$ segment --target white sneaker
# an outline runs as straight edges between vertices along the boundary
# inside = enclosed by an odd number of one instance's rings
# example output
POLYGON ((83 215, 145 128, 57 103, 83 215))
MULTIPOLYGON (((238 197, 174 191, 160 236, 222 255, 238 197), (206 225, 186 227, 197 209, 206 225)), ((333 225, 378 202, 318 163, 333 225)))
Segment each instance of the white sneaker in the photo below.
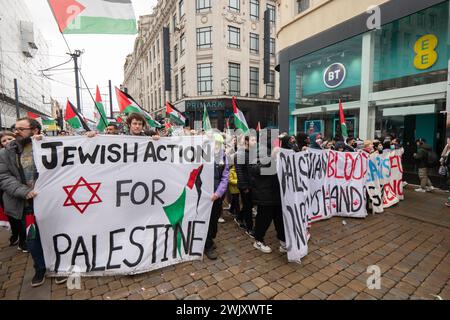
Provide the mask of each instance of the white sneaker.
POLYGON ((264 253, 268 253, 267 254, 272 252, 272 250, 268 245, 267 247, 264 243, 257 241, 256 241, 253 246, 257 249, 264 253))
POLYGON ((280 241, 280 245, 279 250, 280 253, 287 253, 288 251, 286 245, 286 243, 282 241, 280 241))
POLYGON ((434 186, 430 186, 432 187, 426 187, 426 191, 429 192, 434 191, 435 190, 434 186))
POLYGON ((404 181, 402 183, 404 188, 405 187, 408 185, 408 182, 404 181))
POLYGON ((219 223, 225 223, 226 222, 221 216, 218 220, 219 223))
POLYGON ((419 188, 414 190, 416 191, 415 192, 425 193, 427 191, 425 189, 419 188))

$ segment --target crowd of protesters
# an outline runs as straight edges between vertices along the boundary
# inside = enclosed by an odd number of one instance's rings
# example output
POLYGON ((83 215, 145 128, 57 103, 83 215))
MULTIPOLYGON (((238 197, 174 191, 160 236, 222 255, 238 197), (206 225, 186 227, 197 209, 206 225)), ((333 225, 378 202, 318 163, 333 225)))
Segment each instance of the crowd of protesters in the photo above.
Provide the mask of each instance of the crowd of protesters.
MULTIPOLYGON (((254 240, 253 247, 268 255, 273 249, 267 245, 264 239, 267 231, 273 221, 279 243, 278 250, 283 253, 287 252, 278 177, 275 170, 262 173, 276 161, 277 154, 282 148, 300 152, 310 149, 329 149, 344 152, 364 152, 369 154, 380 153, 401 148, 399 140, 390 136, 377 140, 361 140, 350 137, 346 138, 324 139, 320 133, 309 134, 299 133, 294 137, 285 133, 274 137, 271 130, 262 130, 259 135, 233 135, 215 132, 212 136, 215 142, 214 181, 214 191, 211 198, 213 204, 204 252, 209 259, 214 260, 218 257, 214 240, 217 234, 219 222, 225 222, 222 216, 224 211, 228 211, 237 225, 248 236, 254 240), (265 157, 252 157, 252 152, 257 151, 265 157)), ((34 287, 44 284, 46 269, 38 225, 34 237, 26 233, 27 216, 33 215, 33 200, 37 195, 33 187, 38 176, 32 154, 32 138, 42 139, 40 123, 32 118, 20 118, 11 131, 3 131, 0 136, 1 145, 0 156, 0 195, 1 206, 8 217, 11 228, 10 246, 16 246, 21 252, 30 252, 34 262, 35 274, 30 285, 34 287)), ((136 136, 148 136, 156 141, 162 136, 169 136, 171 129, 155 130, 148 128, 144 117, 140 114, 134 113, 127 116, 126 126, 110 123, 104 133, 110 135, 126 134, 136 136)), ((423 138, 417 141, 417 151, 414 155, 417 164, 421 185, 416 192, 428 192, 434 189, 428 177, 432 151, 423 138)), ((441 165, 450 168, 450 141, 442 154, 441 165)), ((197 135, 206 133, 184 128, 183 135, 197 135)), ((82 133, 89 138, 96 136, 96 131, 82 133)), ((74 135, 62 130, 58 136, 74 135)), ((67 279, 59 277, 55 281, 61 283, 67 279)), ((450 170, 446 169, 450 183, 450 170)))

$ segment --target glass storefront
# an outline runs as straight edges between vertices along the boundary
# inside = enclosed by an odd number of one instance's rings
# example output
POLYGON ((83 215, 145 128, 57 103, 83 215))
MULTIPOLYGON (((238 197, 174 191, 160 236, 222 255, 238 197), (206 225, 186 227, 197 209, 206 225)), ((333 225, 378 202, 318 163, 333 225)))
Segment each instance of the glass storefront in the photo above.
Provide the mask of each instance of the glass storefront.
POLYGON ((380 29, 348 39, 304 56, 290 62, 289 105, 292 119, 297 132, 310 133, 314 131, 323 133, 327 139, 339 135, 339 116, 335 106, 341 99, 344 104, 345 115, 350 136, 359 137, 360 120, 373 130, 370 138, 382 139, 389 134, 399 138, 405 147, 404 165, 406 170, 412 172, 416 170, 412 155, 416 150, 415 140, 423 137, 439 155, 445 144, 446 85, 450 54, 449 13, 449 0, 440 4, 385 25, 380 29), (364 119, 360 118, 361 95, 369 96, 369 116, 364 119), (370 72, 370 79, 361 79, 366 66, 362 66, 363 56, 366 61, 371 61, 370 72))

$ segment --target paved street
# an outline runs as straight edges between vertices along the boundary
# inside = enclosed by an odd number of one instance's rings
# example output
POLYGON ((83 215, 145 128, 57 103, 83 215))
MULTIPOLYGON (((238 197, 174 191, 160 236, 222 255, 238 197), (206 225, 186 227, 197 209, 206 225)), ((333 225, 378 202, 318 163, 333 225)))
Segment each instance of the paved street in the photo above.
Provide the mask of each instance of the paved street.
MULTIPOLYGON (((314 224, 311 233, 310 252, 301 264, 288 264, 285 256, 276 250, 270 254, 263 254, 253 248, 251 239, 241 231, 225 212, 226 223, 220 225, 217 243, 220 256, 217 261, 206 260, 182 264, 135 276, 98 277, 82 279, 82 290, 68 290, 66 285, 57 285, 48 279, 42 287, 32 289, 29 284, 33 273, 31 256, 8 246, 8 232, 0 231, 0 299, 97 299, 101 300, 130 299, 301 299, 309 300, 326 299, 436 299, 436 294, 443 299, 450 299, 450 209, 443 206, 446 197, 444 193, 416 194, 410 188, 406 194, 406 200, 396 207, 381 215, 371 216, 364 220, 344 219, 336 218, 314 224), (366 270, 369 265, 378 265, 381 269, 381 290, 369 290, 366 285, 367 276, 366 270)), ((278 247, 273 228, 268 232, 267 241, 273 250, 278 247)))

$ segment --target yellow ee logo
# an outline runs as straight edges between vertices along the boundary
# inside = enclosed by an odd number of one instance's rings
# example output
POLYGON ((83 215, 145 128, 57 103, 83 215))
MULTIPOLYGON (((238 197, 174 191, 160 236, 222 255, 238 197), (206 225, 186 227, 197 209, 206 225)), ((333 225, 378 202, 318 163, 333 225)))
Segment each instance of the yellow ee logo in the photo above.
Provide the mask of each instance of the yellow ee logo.
POLYGON ((417 69, 422 70, 428 69, 433 66, 436 62, 438 58, 438 54, 435 50, 438 45, 438 39, 435 35, 431 34, 427 34, 418 39, 415 44, 414 50, 416 54, 414 61, 414 65, 417 69))

